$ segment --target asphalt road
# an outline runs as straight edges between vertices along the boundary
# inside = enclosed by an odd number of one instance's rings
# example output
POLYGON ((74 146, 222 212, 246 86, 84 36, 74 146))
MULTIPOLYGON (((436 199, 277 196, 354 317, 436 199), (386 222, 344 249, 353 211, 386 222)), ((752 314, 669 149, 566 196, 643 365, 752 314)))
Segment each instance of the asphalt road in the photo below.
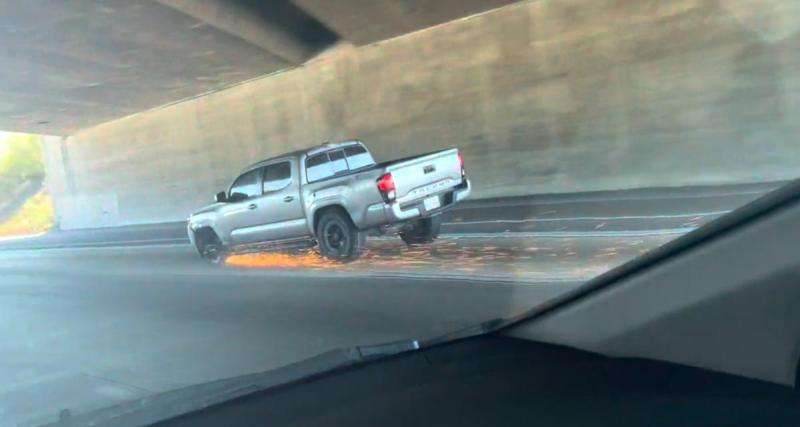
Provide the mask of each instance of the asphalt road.
MULTIPOLYGON (((755 184, 706 187, 660 188, 546 195, 466 201, 444 215, 442 233, 452 235, 485 236, 506 233, 526 233, 542 236, 575 233, 605 233, 610 235, 634 232, 653 231, 686 232, 718 217, 783 184, 781 183, 755 184)), ((59 231, 31 238, 0 238, 0 250, 69 247, 86 247, 187 243, 186 222, 164 222, 164 223, 92 229, 59 231)))
POLYGON ((346 265, 328 263, 312 252, 292 254, 246 254, 230 257, 224 266, 205 263, 176 235, 174 224, 124 229, 58 233, 41 238, 4 242, 0 251, 0 361, 0 425, 35 425, 56 420, 61 409, 79 413, 188 385, 275 368, 334 348, 413 338, 429 338, 494 318, 517 314, 579 285, 585 280, 633 258, 757 196, 758 192, 720 193, 699 197, 690 192, 669 198, 634 193, 616 194, 614 199, 585 197, 538 199, 536 205, 496 200, 489 204, 474 203, 449 215, 447 233, 432 246, 408 248, 396 238, 372 239, 362 260, 346 265), (146 237, 131 244, 130 236, 146 237))
POLYGON ((62 408, 78 413, 185 386, 279 367, 335 348, 413 338, 430 338, 493 318, 514 315, 577 286, 581 282, 675 236, 627 238, 595 236, 581 239, 556 237, 537 239, 534 246, 526 239, 502 239, 492 247, 487 239, 443 239, 428 249, 407 249, 399 239, 372 241, 363 260, 345 266, 328 264, 311 253, 294 255, 250 254, 218 266, 201 260, 189 245, 0 251, 0 377, 0 425, 35 425, 54 421, 62 408))
POLYGON ((203 263, 185 246, 3 252, 0 256, 0 337, 0 377, 0 425, 35 424, 54 421, 62 408, 77 413, 184 386, 274 368, 338 347, 435 336, 495 317, 517 313, 575 285, 563 281, 524 286, 502 283, 381 277, 347 277, 337 272, 320 271, 306 274, 289 271, 242 269, 203 263))

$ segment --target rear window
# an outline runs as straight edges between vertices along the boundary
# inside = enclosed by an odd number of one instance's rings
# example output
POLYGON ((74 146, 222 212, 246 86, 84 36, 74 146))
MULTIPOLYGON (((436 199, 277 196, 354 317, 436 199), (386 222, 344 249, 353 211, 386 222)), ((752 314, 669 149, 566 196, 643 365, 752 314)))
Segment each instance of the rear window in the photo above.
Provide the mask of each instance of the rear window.
POLYGON ((363 146, 357 145, 352 146, 349 146, 344 149, 344 153, 346 156, 348 165, 351 170, 359 169, 364 167, 374 165, 374 160, 368 151, 363 146))
POLYGON ((348 170, 348 165, 344 154, 342 150, 334 151, 328 153, 331 164, 332 169, 335 174, 337 174, 348 170))
POLYGON ((318 154, 308 157, 306 161, 306 171, 308 183, 328 178, 348 171, 362 168, 374 164, 374 160, 366 149, 361 146, 349 146, 345 148, 318 154))
POLYGON ((333 176, 335 173, 329 160, 327 153, 322 153, 311 156, 306 159, 306 173, 308 182, 313 182, 333 176))

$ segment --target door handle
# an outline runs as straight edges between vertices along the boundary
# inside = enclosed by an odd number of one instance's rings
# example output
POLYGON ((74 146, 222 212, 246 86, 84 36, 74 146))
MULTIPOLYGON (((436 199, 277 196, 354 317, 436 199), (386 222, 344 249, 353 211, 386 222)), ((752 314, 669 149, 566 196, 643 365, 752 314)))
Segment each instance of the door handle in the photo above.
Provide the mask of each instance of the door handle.
POLYGON ((256 204, 250 204, 247 209, 254 210, 258 207, 257 206, 256 204))
POLYGON ((294 200, 294 197, 290 196, 287 196, 283 198, 284 202, 290 202, 294 200))

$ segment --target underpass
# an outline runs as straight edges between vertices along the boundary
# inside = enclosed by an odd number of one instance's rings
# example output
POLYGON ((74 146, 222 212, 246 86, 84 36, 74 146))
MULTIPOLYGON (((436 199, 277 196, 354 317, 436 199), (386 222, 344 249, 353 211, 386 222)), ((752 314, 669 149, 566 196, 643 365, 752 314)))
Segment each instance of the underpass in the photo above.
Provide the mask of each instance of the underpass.
MULTIPOLYGON (((285 272, 331 274, 336 277, 359 276, 391 277, 402 276, 499 281, 526 283, 587 280, 707 223, 777 187, 783 183, 764 183, 748 185, 636 190, 569 194, 470 201, 444 214, 440 238, 432 245, 406 246, 396 235, 370 236, 364 255, 354 263, 342 264, 326 260, 313 249, 288 252, 269 252, 256 246, 230 255, 225 264, 229 268, 285 272)), ((80 230, 56 231, 40 236, 0 241, 0 251, 47 249, 93 248, 101 255, 101 248, 142 247, 140 256, 151 256, 154 263, 167 254, 187 269, 199 268, 203 262, 189 243, 185 222, 80 230)), ((125 259, 118 253, 108 261, 123 269, 125 259)))
POLYGON ((268 259, 268 265, 258 265, 259 258, 275 254, 253 254, 246 268, 204 262, 189 245, 179 245, 0 251, 0 302, 5 308, 0 315, 3 357, 0 372, 6 380, 0 390, 1 420, 9 424, 35 425, 57 419, 58 409, 65 408, 77 414, 180 387, 275 368, 335 348, 413 338, 425 340, 493 318, 516 315, 577 286, 583 280, 659 244, 667 237, 630 239, 544 239, 515 250, 482 240, 467 243, 442 240, 429 249, 407 249, 398 242, 379 241, 368 249, 363 260, 342 267, 300 254, 268 259))
MULTIPOLYGON (((451 225, 434 245, 409 247, 395 237, 372 238, 361 260, 348 264, 332 263, 311 252, 287 253, 258 252, 232 256, 224 266, 203 261, 189 244, 178 241, 157 242, 186 231, 170 224, 118 229, 63 232, 66 238, 53 231, 49 249, 32 239, 0 243, 0 305, 10 308, 1 312, 4 357, 1 374, 8 379, 0 390, 3 421, 33 425, 57 419, 53 408, 67 408, 75 414, 198 383, 276 368, 333 348, 404 339, 428 339, 493 318, 514 316, 560 295, 591 278, 680 236, 687 226, 694 227, 759 196, 777 184, 759 186, 682 190, 657 190, 602 194, 540 198, 536 205, 516 203, 517 225, 536 218, 522 212, 559 211, 548 218, 564 220, 535 232, 512 227, 511 232, 474 228, 471 235, 451 225), (126 244, 131 233, 151 239, 126 244), (671 215, 664 215, 660 203, 672 206, 671 215), (628 215, 615 215, 623 202, 628 215), (573 218, 594 218, 590 224, 573 218), (598 225, 613 222, 608 231, 598 225), (663 214, 646 216, 647 210, 663 214)), ((498 206, 476 203, 448 214, 447 224, 480 220, 498 206)))
POLYGON ((176 256, 163 247, 142 253, 140 249, 95 251, 83 249, 66 253, 20 253, 25 262, 7 253, 0 256, 0 267, 5 283, 0 292, 3 344, 2 373, 5 379, 0 394, 3 424, 53 422, 62 407, 78 413, 180 387, 274 368, 336 348, 416 337, 431 337, 465 327, 502 313, 522 311, 530 301, 546 300, 561 290, 547 285, 519 289, 504 283, 479 283, 469 286, 449 281, 403 279, 399 278, 317 277, 313 274, 252 274, 196 265, 193 257, 184 251, 176 256))
POLYGON ((58 419, 60 411, 79 413, 193 384, 279 367, 333 348, 412 338, 429 338, 496 317, 513 316, 575 288, 582 283, 724 215, 800 174, 794 137, 798 132, 798 27, 791 18, 799 12, 792 2, 775 0, 757 11, 736 1, 682 0, 667 6, 636 2, 542 1, 345 1, 334 9, 326 1, 302 0, 260 2, 82 1, 46 6, 43 1, 30 2, 1 19, 10 65, 0 72, 0 121, 5 129, 53 134, 43 141, 48 188, 56 207, 58 229, 44 235, 0 241, 1 373, 7 380, 0 389, 0 425, 34 425, 58 419), (311 250, 287 253, 251 252, 231 255, 222 266, 202 261, 187 241, 185 217, 227 186, 244 165, 294 149, 345 138, 362 138, 381 161, 457 145, 465 155, 475 197, 446 215, 441 237, 433 245, 408 247, 395 236, 372 237, 362 259, 348 264, 330 263, 311 250))

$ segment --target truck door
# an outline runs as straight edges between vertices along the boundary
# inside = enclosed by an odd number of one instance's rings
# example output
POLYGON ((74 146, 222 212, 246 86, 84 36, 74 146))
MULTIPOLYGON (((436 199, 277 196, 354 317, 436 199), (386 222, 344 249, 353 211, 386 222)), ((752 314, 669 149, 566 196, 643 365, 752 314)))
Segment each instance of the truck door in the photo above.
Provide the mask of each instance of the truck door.
POLYGON ((247 201, 247 219, 240 228, 232 231, 231 238, 237 244, 273 241, 307 237, 308 231, 306 220, 299 195, 299 172, 297 162, 287 159, 268 164, 259 169, 261 186, 260 195, 247 201))
POLYGON ((241 243, 242 231, 253 224, 253 209, 254 203, 261 194, 260 170, 252 170, 244 173, 236 179, 229 190, 228 201, 221 210, 222 220, 220 222, 228 232, 230 237, 231 243, 241 243))

